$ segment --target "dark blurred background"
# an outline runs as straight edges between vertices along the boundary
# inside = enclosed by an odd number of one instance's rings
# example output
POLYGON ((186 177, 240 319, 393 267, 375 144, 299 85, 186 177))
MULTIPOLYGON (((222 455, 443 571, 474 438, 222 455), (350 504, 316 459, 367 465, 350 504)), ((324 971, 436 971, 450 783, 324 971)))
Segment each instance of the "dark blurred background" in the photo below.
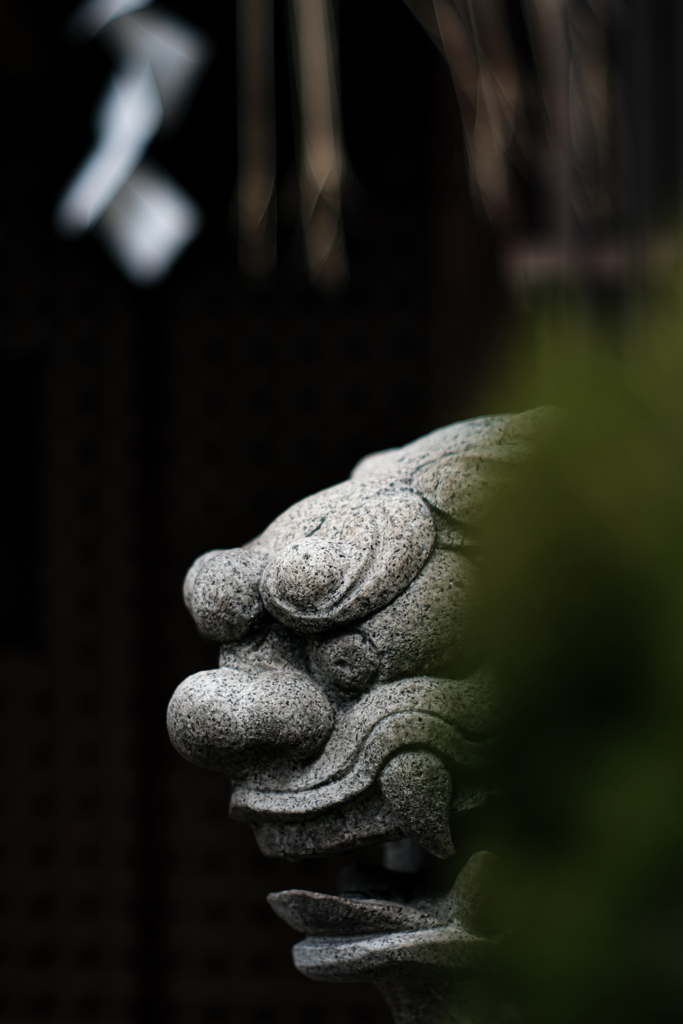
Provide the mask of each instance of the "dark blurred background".
MULTIPOLYGON (((227 822, 228 781, 186 765, 168 744, 164 723, 167 699, 185 675, 213 664, 217 652, 198 638, 179 596, 184 571, 202 550, 245 543, 291 502, 346 477, 357 459, 371 451, 406 442, 442 422, 477 412, 474 385, 489 357, 506 307, 496 276, 492 229, 475 221, 468 192, 456 102, 447 69, 411 12, 398 0, 345 3, 338 19, 345 142, 361 191, 347 229, 350 281, 336 298, 309 287, 296 228, 281 215, 279 277, 267 290, 241 284, 232 211, 236 160, 234 6, 209 0, 173 0, 166 6, 210 35, 215 56, 177 136, 155 144, 152 154, 200 201, 207 227, 160 287, 144 290, 127 283, 92 236, 66 242, 52 231, 53 210, 60 193, 90 146, 92 110, 111 72, 111 60, 97 41, 70 40, 63 31, 72 0, 4 0, 0 7, 0 62, 3 78, 1 393, 3 451, 2 738, 2 1019, 10 1024, 28 1021, 307 1022, 388 1019, 381 1001, 370 988, 315 985, 295 973, 288 953, 295 937, 264 904, 271 889, 332 884, 319 864, 297 866, 264 860, 246 826, 227 822)), ((283 189, 294 170, 294 133, 285 5, 276 5, 276 69, 279 175, 283 189)))
MULTIPOLYGON (((211 665, 217 652, 197 636, 179 595, 185 569, 205 549, 241 545, 296 499, 341 480, 367 452, 404 443, 436 426, 485 411, 480 396, 501 371, 519 305, 514 283, 540 262, 510 255, 471 199, 459 109, 449 69, 407 6, 398 0, 347 1, 338 5, 341 96, 346 145, 357 184, 345 219, 350 279, 344 291, 328 294, 310 286, 295 215, 287 217, 296 135, 285 4, 275 4, 278 179, 281 196, 278 277, 265 288, 246 285, 238 270, 235 228, 236 109, 234 4, 205 0, 168 0, 167 7, 208 33, 215 55, 178 134, 155 142, 151 154, 200 201, 206 228, 159 287, 141 290, 124 279, 92 236, 66 242, 52 230, 57 197, 92 144, 91 113, 111 73, 111 60, 97 41, 73 41, 63 31, 73 0, 1 0, 0 11, 3 134, 0 377, 4 461, 2 631, 2 916, 1 1014, 6 1023, 39 1022, 295 1022, 388 1021, 388 1012, 371 988, 315 985, 295 973, 288 953, 295 937, 265 906, 265 893, 282 887, 332 888, 331 872, 318 862, 296 865, 264 860, 245 826, 227 821, 228 782, 185 764, 169 745, 164 723, 167 698, 186 675, 211 665)), ((683 23, 674 0, 631 0, 627 27, 609 37, 624 84, 619 96, 619 169, 610 180, 620 202, 606 229, 612 242, 640 224, 668 214, 679 183, 682 87, 673 57, 683 23)), ((521 192, 528 225, 538 228, 538 187, 528 179, 521 192)), ((613 295, 625 286, 618 261, 596 287, 613 295)))

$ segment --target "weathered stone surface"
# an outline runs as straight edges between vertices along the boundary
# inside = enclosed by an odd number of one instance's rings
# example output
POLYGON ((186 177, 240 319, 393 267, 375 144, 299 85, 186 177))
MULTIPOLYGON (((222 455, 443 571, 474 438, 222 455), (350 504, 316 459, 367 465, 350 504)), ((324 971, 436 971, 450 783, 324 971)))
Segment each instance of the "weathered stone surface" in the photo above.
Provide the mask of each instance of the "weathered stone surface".
POLYGON ((346 482, 297 503, 244 549, 208 552, 194 563, 185 580, 184 599, 201 632, 221 643, 219 668, 194 674, 177 689, 168 708, 171 742, 193 763, 227 773, 234 779, 231 815, 251 823, 264 854, 307 857, 335 853, 374 843, 386 843, 385 867, 338 897, 295 890, 270 896, 275 911, 307 937, 294 948, 297 967, 312 978, 373 981, 383 989, 400 1024, 480 1023, 475 980, 485 967, 492 931, 481 926, 488 853, 472 856, 448 890, 428 883, 432 858, 456 862, 459 817, 486 801, 491 738, 497 724, 495 691, 475 627, 478 528, 496 488, 525 456, 547 413, 537 410, 519 415, 485 417, 441 429, 404 447, 365 458, 346 482))

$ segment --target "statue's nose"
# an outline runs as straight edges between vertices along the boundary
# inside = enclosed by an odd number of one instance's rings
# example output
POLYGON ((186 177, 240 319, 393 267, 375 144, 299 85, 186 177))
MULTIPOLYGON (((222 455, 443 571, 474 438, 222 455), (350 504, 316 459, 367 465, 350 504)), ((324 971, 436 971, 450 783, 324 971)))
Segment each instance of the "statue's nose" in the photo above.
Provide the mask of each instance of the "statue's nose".
POLYGON ((294 669, 279 667, 270 670, 261 666, 245 664, 244 668, 231 667, 199 672, 186 679, 176 690, 169 704, 167 719, 171 741, 180 754, 198 766, 226 772, 236 779, 266 764, 299 763, 311 757, 325 745, 333 726, 333 712, 325 696, 311 680, 294 669))

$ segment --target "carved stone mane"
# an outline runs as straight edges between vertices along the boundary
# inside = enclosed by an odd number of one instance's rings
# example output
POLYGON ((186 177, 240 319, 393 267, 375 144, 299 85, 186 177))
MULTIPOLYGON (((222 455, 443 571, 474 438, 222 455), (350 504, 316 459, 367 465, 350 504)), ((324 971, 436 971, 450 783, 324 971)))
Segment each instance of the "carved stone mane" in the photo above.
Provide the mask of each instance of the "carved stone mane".
POLYGON ((168 710, 168 729, 175 748, 192 763, 226 773, 234 782, 230 815, 251 824, 262 852, 269 856, 319 857, 383 842, 385 869, 357 870, 340 897, 295 889, 268 897, 275 912, 306 937, 293 948, 296 967, 309 977, 337 981, 371 980, 385 992, 398 1022, 426 1024, 499 1020, 480 981, 493 939, 481 908, 491 854, 477 850, 463 863, 458 824, 487 799, 490 736, 496 725, 496 705, 474 621, 478 529, 496 488, 526 456, 544 413, 543 409, 517 415, 483 417, 437 430, 407 446, 364 458, 347 481, 301 501, 276 519, 262 535, 240 549, 208 552, 196 560, 185 578, 185 601, 201 633, 221 643, 219 667, 192 675, 176 689, 168 710))

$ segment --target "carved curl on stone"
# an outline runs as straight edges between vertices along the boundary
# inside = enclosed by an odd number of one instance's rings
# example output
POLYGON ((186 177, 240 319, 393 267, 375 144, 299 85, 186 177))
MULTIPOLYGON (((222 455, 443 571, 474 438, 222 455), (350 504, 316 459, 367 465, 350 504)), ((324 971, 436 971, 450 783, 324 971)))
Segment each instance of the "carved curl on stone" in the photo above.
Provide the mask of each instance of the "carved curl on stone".
POLYGON ((426 886, 420 870, 435 858, 458 867, 458 821, 487 798, 490 737, 497 724, 494 689, 474 630, 477 529, 498 486, 526 456, 548 412, 537 410, 514 416, 489 416, 446 427, 403 447, 362 459, 348 481, 298 502, 244 548, 209 552, 196 560, 185 578, 185 601, 201 633, 221 643, 219 668, 195 673, 177 688, 168 708, 168 729, 176 750, 193 763, 227 773, 234 781, 231 816, 252 823, 260 848, 266 855, 304 857, 341 853, 367 844, 385 843, 386 870, 352 878, 341 897, 295 890, 270 896, 275 912, 307 936, 294 950, 296 967, 312 978, 373 981, 386 993, 397 1021, 427 1024, 489 1020, 480 978, 490 952, 492 930, 482 913, 484 880, 491 867, 491 854, 475 852, 449 885, 426 886))

